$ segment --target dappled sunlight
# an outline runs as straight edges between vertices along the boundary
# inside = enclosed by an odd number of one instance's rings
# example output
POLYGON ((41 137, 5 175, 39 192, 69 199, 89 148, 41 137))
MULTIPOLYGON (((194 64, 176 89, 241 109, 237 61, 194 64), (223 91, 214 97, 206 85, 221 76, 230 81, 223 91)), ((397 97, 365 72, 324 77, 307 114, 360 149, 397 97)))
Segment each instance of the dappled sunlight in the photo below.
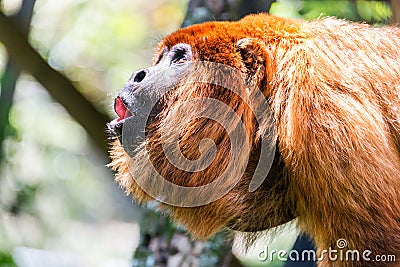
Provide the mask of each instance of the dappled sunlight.
MULTIPOLYGON (((19 267, 42 266, 54 266, 63 262, 64 266, 130 266, 133 251, 138 245, 140 212, 114 183, 112 173, 104 166, 109 161, 93 144, 84 128, 70 116, 63 106, 54 100, 42 86, 28 74, 22 74, 18 80, 9 118, 8 134, 3 143, 3 158, 0 167, 0 250, 11 253, 19 267)), ((30 43, 52 67, 63 73, 74 82, 82 94, 95 103, 97 108, 111 115, 111 99, 135 69, 147 64, 151 59, 156 36, 163 36, 180 25, 184 15, 184 0, 160 2, 136 1, 68 1, 37 0, 31 25, 30 43), (162 19, 153 14, 162 16, 163 12, 169 12, 174 16, 162 19)), ((5 0, 0 5, 7 15, 16 13, 23 1, 5 0)), ((5 49, 0 43, 0 73, 4 70, 8 59, 5 49)))

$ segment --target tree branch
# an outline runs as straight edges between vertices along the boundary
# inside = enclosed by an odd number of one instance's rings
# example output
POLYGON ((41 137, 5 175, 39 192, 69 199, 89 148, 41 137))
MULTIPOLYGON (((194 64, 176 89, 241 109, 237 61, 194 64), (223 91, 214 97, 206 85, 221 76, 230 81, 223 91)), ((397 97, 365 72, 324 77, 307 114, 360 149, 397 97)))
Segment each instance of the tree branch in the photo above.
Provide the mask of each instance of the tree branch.
MULTIPOLYGON (((15 65, 11 59, 9 59, 6 65, 5 70, 1 78, 0 83, 1 88, 0 95, 0 163, 3 157, 2 149, 4 140, 8 135, 7 130, 9 127, 9 115, 12 104, 15 91, 16 83, 19 77, 21 72, 19 68, 15 65)), ((32 17, 34 7, 36 0, 24 0, 21 7, 19 11, 14 18, 15 24, 19 27, 21 31, 25 36, 28 34, 32 17)))
POLYGON ((37 81, 43 85, 54 99, 59 102, 76 121, 82 125, 96 145, 106 154, 108 149, 106 143, 105 124, 110 120, 107 116, 96 109, 91 102, 84 97, 75 87, 71 81, 48 65, 46 61, 35 50, 28 42, 27 39, 10 19, 4 13, 0 12, 0 40, 5 46, 9 55, 15 63, 22 69, 30 73, 37 81))
POLYGON ((400 25, 400 1, 396 0, 392 0, 390 1, 392 12, 392 17, 391 22, 395 24, 400 25))

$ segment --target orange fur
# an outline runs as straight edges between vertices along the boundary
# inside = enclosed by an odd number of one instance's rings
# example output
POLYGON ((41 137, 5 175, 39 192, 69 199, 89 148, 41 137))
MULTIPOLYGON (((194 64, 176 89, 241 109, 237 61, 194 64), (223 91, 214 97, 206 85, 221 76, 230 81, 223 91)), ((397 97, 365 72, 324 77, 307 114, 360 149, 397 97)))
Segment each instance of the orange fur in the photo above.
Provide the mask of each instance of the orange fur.
MULTIPOLYGON (((199 141, 207 137, 218 143, 218 151, 213 165, 199 173, 186 173, 171 166, 163 156, 158 129, 174 131, 164 119, 177 101, 184 101, 199 96, 207 96, 219 99, 234 108, 245 124, 251 140, 248 140, 252 148, 249 163, 241 180, 228 194, 214 202, 200 207, 184 208, 161 205, 177 222, 184 224, 194 237, 207 238, 224 226, 244 231, 256 231, 270 228, 297 217, 301 229, 313 237, 319 250, 335 247, 336 240, 343 238, 349 242, 349 249, 370 250, 375 254, 394 254, 400 262, 400 48, 400 29, 393 27, 374 28, 367 25, 329 18, 308 22, 260 14, 249 16, 237 22, 211 22, 182 29, 166 37, 159 45, 156 57, 165 47, 169 48, 179 43, 191 44, 196 61, 208 61, 226 64, 252 76, 250 81, 259 86, 270 103, 277 129, 278 151, 271 171, 261 187, 253 193, 247 191, 259 154, 258 136, 266 126, 256 124, 248 108, 237 96, 211 86, 179 86, 168 99, 166 106, 154 124, 143 149, 147 149, 155 166, 166 179, 180 185, 193 186, 204 185, 216 179, 229 160, 229 144, 226 133, 217 123, 201 119, 190 125, 175 125, 182 135, 181 144, 182 152, 189 157, 197 158, 199 141), (246 49, 247 53, 237 53, 237 46, 246 49)), ((151 174, 140 158, 140 152, 132 159, 128 158, 117 139, 111 145, 112 168, 117 171, 117 181, 141 203, 151 199, 134 181, 132 174, 151 184, 151 174), (136 166, 129 173, 128 165, 136 166)), ((400 266, 399 263, 365 262, 337 262, 334 266, 400 266)), ((324 261, 320 266, 332 266, 332 262, 324 261)))

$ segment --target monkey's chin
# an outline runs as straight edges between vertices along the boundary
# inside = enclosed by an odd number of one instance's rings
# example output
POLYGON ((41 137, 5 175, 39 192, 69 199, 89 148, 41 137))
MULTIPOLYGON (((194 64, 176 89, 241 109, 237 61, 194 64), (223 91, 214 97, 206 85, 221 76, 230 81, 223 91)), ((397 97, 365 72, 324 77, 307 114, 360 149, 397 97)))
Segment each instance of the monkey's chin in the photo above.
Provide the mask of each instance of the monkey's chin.
POLYGON ((113 138, 117 137, 121 140, 123 126, 126 121, 134 115, 132 112, 127 109, 124 112, 124 117, 120 117, 115 119, 108 123, 107 124, 107 132, 109 136, 110 139, 115 139, 113 138))
POLYGON ((114 120, 108 123, 107 123, 106 127, 107 127, 106 129, 109 139, 113 140, 113 139, 117 138, 121 140, 122 135, 122 131, 124 120, 121 120, 118 118, 114 120))

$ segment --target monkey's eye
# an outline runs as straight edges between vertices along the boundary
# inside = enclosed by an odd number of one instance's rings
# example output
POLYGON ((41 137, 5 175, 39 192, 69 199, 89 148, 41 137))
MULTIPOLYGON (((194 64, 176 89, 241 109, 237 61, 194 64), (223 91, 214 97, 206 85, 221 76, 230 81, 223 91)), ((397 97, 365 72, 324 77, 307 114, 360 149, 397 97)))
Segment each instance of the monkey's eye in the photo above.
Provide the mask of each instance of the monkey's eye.
POLYGON ((174 58, 172 61, 173 64, 183 64, 187 62, 188 60, 187 56, 185 55, 181 55, 181 56, 174 58))
POLYGON ((176 45, 171 49, 169 56, 170 60, 170 64, 179 65, 186 63, 189 61, 190 61, 194 58, 193 57, 192 51, 190 45, 181 43, 176 45))

